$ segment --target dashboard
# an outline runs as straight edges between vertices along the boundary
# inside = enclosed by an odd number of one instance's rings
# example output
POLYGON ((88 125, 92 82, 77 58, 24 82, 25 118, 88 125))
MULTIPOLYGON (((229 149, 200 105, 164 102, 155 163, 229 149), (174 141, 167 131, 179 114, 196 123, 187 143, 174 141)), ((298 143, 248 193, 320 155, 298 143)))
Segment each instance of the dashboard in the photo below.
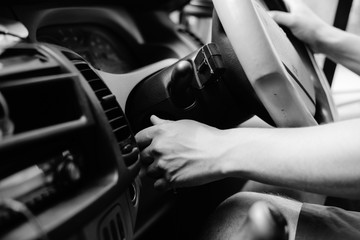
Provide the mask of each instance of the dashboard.
MULTIPOLYGON (((169 12, 176 4, 167 7, 168 3, 157 3, 148 8, 138 9, 125 4, 111 5, 107 3, 75 4, 54 2, 42 4, 38 2, 29 3, 20 1, 0 8, 1 15, 7 18, 0 23, 8 35, 1 34, 0 77, 0 95, 1 108, 4 112, 1 123, 2 137, 0 143, 0 194, 0 239, 147 239, 147 233, 167 211, 162 211, 169 198, 149 188, 144 190, 142 186, 151 185, 151 180, 140 179, 139 152, 131 126, 124 111, 127 97, 133 87, 142 80, 195 50, 199 47, 199 42, 181 26, 174 23, 169 17, 169 12), (16 38, 20 28, 23 33, 28 31, 28 36, 16 38), (166 8, 153 7, 158 4, 166 8)), ((186 1, 178 1, 181 7, 186 1)))
POLYGON ((140 62, 133 51, 131 45, 126 43, 120 36, 117 36, 103 26, 97 26, 93 24, 80 24, 78 25, 65 25, 46 27, 39 29, 37 33, 37 40, 39 41, 53 44, 67 48, 79 54, 95 68, 102 71, 114 73, 124 73, 129 72, 140 67, 140 62))

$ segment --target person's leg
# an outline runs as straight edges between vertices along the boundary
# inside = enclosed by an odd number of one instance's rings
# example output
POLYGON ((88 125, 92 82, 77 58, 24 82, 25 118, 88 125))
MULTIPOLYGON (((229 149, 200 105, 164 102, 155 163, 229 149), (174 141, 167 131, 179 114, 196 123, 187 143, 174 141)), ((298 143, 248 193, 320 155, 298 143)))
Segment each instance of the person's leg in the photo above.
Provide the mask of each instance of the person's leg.
POLYGON ((293 199, 302 202, 324 205, 327 197, 323 195, 312 193, 305 192, 293 189, 289 189, 261 183, 253 181, 247 181, 243 188, 242 187, 242 191, 247 192, 254 192, 261 193, 278 195, 293 199))
POLYGON ((302 207, 299 219, 297 228, 296 239, 300 240, 303 239, 312 239, 316 240, 320 239, 333 240, 337 240, 341 239, 348 240, 360 240, 360 213, 355 211, 348 211, 340 208, 328 206, 324 206, 315 204, 310 204, 304 203, 302 207))
POLYGON ((209 220, 209 221, 204 227, 201 233, 200 239, 213 240, 223 240, 234 239, 241 234, 242 227, 247 216, 249 208, 256 202, 261 201, 267 202, 278 208, 278 209, 288 221, 289 233, 289 240, 294 240, 295 238, 296 229, 300 211, 302 206, 302 203, 277 196, 256 193, 248 192, 241 192, 229 198, 219 205, 219 206, 209 220))

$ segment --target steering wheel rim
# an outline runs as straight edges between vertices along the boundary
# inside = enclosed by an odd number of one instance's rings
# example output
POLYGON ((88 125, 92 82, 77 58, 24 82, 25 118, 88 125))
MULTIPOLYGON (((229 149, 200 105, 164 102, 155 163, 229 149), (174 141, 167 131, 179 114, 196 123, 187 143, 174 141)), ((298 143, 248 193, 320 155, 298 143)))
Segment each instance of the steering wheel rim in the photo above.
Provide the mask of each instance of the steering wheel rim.
MULTIPOLYGON (((234 0, 213 0, 215 10, 229 43, 234 53, 229 55, 238 59, 232 59, 240 63, 248 82, 239 84, 246 86, 250 84, 256 98, 261 104, 277 127, 297 127, 318 125, 320 123, 333 122, 336 118, 336 112, 328 83, 316 64, 308 49, 307 53, 309 58, 306 64, 284 32, 271 18, 266 12, 266 8, 261 1, 253 0, 242 1, 234 0)), ((244 75, 237 70, 231 69, 237 72, 237 76, 244 75)), ((259 116, 268 122, 270 118, 259 116)), ((223 46, 219 45, 220 49, 224 50, 223 46)), ((243 77, 239 81, 244 81, 243 77)))

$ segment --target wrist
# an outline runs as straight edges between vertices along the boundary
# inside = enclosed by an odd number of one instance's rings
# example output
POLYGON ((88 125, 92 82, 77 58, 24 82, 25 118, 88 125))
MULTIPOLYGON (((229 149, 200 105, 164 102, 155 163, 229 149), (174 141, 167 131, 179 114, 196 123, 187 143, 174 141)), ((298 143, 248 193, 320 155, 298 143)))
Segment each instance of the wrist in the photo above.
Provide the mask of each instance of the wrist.
POLYGON ((330 50, 330 41, 333 40, 336 35, 337 35, 336 30, 337 29, 332 26, 328 25, 324 25, 316 29, 314 34, 314 38, 315 40, 313 44, 313 50, 317 53, 328 54, 328 53, 330 50))
MULTIPOLYGON (((218 142, 220 143, 220 155, 219 162, 220 170, 221 174, 225 177, 247 177, 247 173, 249 164, 249 154, 251 152, 256 142, 253 138, 257 135, 252 133, 247 129, 234 129, 224 130, 222 135, 218 142)), ((255 154, 250 154, 251 155, 255 156, 255 154)))

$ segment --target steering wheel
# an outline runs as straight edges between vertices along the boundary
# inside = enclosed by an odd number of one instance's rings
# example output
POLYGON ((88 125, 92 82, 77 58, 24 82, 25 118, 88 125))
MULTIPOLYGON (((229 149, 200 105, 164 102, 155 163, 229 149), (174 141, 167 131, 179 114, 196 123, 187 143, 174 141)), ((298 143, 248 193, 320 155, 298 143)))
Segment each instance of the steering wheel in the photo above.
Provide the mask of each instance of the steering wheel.
MULTIPOLYGON (((216 43, 222 55, 227 70, 223 79, 243 109, 244 107, 255 109, 254 113, 267 122, 278 127, 288 127, 311 126, 334 121, 337 117, 329 86, 324 75, 317 65, 310 50, 301 42, 294 37, 291 32, 278 26, 267 13, 270 4, 260 0, 213 0, 215 11, 213 26, 213 37, 212 41, 216 43)), ((275 1, 265 1, 272 2, 271 7, 276 6, 275 1)))
POLYGON ((278 127, 295 127, 310 126, 336 121, 336 112, 328 83, 324 75, 317 65, 310 50, 287 30, 280 27, 274 22, 267 12, 271 8, 280 8, 279 0, 266 0, 266 4, 261 0, 213 0, 215 11, 213 19, 212 43, 205 46, 171 65, 141 80, 132 91, 127 100, 126 107, 126 113, 135 132, 151 125, 149 118, 152 114, 168 119, 176 120, 185 118, 199 121, 220 128, 230 128, 236 126, 255 114, 271 125, 278 127))

